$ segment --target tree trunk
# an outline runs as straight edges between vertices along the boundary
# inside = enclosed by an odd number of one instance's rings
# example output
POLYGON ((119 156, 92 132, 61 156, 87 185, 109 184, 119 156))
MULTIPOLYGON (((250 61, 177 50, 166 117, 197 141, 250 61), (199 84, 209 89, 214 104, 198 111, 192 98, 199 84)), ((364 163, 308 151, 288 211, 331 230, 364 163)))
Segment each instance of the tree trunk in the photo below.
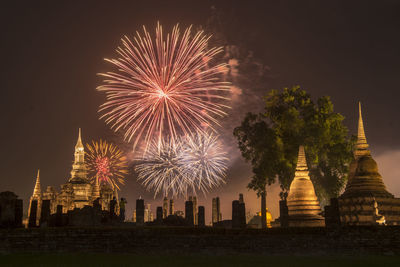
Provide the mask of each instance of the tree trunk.
POLYGON ((266 229, 266 190, 264 187, 264 191, 261 194, 261 223, 262 229, 266 229))

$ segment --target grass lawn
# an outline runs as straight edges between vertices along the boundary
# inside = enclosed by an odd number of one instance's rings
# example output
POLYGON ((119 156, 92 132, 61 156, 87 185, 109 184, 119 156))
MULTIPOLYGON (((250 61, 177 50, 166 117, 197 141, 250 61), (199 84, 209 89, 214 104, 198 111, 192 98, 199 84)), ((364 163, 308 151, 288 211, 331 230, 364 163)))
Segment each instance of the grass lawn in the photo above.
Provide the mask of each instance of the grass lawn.
POLYGON ((400 266, 400 256, 357 256, 353 257, 345 256, 265 256, 247 255, 217 256, 195 255, 156 255, 104 254, 9 254, 0 256, 0 266, 82 266, 86 267, 93 266, 143 266, 147 267, 160 266, 187 266, 194 267, 199 266, 214 267, 250 266, 254 267, 269 266, 279 267, 288 266, 306 266, 304 267, 315 266, 323 267, 336 266, 343 267, 348 266, 359 267, 376 266, 400 266))

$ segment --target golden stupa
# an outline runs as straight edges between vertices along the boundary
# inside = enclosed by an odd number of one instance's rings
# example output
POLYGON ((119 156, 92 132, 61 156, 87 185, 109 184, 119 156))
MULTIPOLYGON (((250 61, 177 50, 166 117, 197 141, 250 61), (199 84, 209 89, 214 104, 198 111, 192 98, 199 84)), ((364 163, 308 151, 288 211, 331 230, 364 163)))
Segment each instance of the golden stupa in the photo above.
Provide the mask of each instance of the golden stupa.
POLYGON ((359 102, 359 116, 357 141, 354 153, 354 158, 350 166, 347 185, 344 192, 339 198, 339 211, 341 224, 346 225, 370 225, 381 224, 378 214, 385 217, 385 224, 394 225, 400 224, 400 199, 396 198, 386 190, 382 177, 379 173, 377 164, 371 155, 365 134, 361 110, 361 105, 359 102))
POLYGON ((299 146, 299 151, 295 176, 290 186, 289 195, 288 193, 287 201, 289 220, 289 227, 316 227, 325 225, 324 218, 320 215, 321 211, 320 205, 317 197, 315 193, 314 187, 310 178, 303 146, 299 146))

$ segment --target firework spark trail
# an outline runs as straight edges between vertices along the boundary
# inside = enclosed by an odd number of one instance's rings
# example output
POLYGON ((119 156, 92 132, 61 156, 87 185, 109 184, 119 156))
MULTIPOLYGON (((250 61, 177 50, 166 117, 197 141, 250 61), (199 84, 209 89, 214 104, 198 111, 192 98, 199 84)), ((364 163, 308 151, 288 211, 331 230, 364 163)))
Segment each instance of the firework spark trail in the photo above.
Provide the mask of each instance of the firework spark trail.
POLYGON ((149 190, 154 191, 154 196, 162 192, 166 197, 170 194, 175 197, 178 196, 187 196, 189 190, 196 194, 196 190, 205 193, 224 182, 225 175, 227 167, 226 165, 227 161, 226 153, 222 151, 222 147, 218 140, 218 137, 212 134, 199 134, 191 135, 173 141, 170 139, 166 141, 163 139, 160 143, 152 142, 144 157, 139 158, 134 170, 138 173, 138 180, 149 190))
POLYGON ((100 183, 106 183, 110 185, 114 190, 116 189, 120 190, 119 185, 124 185, 124 179, 128 171, 128 165, 127 160, 122 151, 116 146, 112 144, 107 143, 106 141, 101 140, 98 142, 92 141, 92 145, 86 143, 87 150, 86 154, 87 162, 86 162, 88 169, 89 174, 89 178, 93 184, 97 178, 100 183))
POLYGON ((118 72, 100 73, 105 79, 103 84, 96 89, 105 92, 107 100, 100 108, 101 116, 116 131, 121 129, 125 131, 124 138, 129 141, 135 136, 134 149, 143 136, 146 149, 155 137, 158 144, 167 136, 174 141, 181 135, 188 135, 194 131, 205 132, 206 128, 214 129, 214 125, 219 125, 217 119, 227 114, 223 110, 228 107, 225 103, 230 90, 229 83, 220 81, 220 77, 226 68, 226 64, 221 64, 210 66, 210 62, 216 54, 221 52, 223 48, 206 48, 210 37, 199 31, 192 38, 191 27, 187 28, 181 36, 178 24, 174 27, 171 34, 164 39, 162 25, 157 25, 154 40, 144 26, 142 37, 138 31, 132 42, 126 35, 122 40, 122 46, 117 49, 119 59, 104 59, 117 68, 118 72))

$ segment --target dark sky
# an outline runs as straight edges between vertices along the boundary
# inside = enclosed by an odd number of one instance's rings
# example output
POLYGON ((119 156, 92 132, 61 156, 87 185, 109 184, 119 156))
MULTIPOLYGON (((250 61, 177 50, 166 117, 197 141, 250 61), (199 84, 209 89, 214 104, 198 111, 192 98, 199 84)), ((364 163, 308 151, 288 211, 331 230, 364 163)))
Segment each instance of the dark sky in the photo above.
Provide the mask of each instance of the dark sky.
MULTIPOLYGON (((92 139, 105 138, 123 144, 120 136, 113 134, 104 123, 98 119, 97 109, 105 97, 94 89, 102 82, 96 73, 108 71, 110 67, 102 61, 104 57, 113 57, 123 35, 132 35, 144 24, 151 30, 159 20, 168 30, 176 23, 186 26, 192 24, 196 26, 203 25, 211 14, 211 5, 222 11, 232 12, 237 21, 234 25, 247 41, 246 46, 271 69, 271 78, 265 89, 265 94, 270 90, 299 84, 316 98, 323 95, 331 95, 336 110, 346 117, 345 123, 353 134, 356 130, 357 101, 362 101, 366 134, 389 191, 398 195, 400 191, 400 183, 396 180, 400 173, 395 166, 400 160, 399 85, 400 63, 400 1, 181 1, 79 1, 10 1, 2 5, 0 18, 2 27, 0 44, 2 53, 1 90, 1 138, 2 142, 0 191, 13 190, 26 201, 32 192, 37 168, 41 169, 42 188, 52 184, 57 188, 68 180, 78 128, 82 127, 84 143, 92 139)), ((224 218, 230 218, 231 201, 240 192, 244 192, 248 207, 254 212, 260 207, 254 193, 245 188, 250 176, 249 167, 238 156, 231 161, 227 184, 211 192, 206 199, 202 198, 200 202, 208 208, 214 195, 221 196, 224 218)), ((139 195, 151 200, 152 206, 159 205, 159 197, 155 201, 131 176, 122 192, 128 199, 128 212, 134 208, 134 201, 139 195)), ((274 216, 278 216, 276 206, 278 189, 273 187, 268 201, 274 216)), ((240 101, 247 102, 243 96, 240 101)))

